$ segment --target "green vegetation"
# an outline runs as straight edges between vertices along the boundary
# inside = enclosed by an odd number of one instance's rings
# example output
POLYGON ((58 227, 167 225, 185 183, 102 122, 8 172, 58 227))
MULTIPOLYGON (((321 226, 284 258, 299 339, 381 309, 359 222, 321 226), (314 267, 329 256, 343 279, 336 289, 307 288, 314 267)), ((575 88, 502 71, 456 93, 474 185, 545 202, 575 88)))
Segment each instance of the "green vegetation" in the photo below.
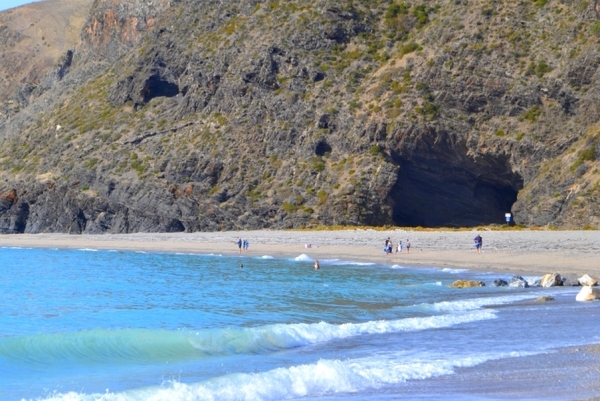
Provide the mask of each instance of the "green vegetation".
POLYGON ((577 159, 574 164, 570 167, 570 171, 573 172, 586 161, 592 161, 596 160, 595 153, 596 155, 596 149, 595 145, 594 145, 580 152, 577 159))
POLYGON ((536 122, 543 113, 543 108, 537 105, 534 105, 526 112, 522 114, 522 118, 528 121, 532 122, 536 122))

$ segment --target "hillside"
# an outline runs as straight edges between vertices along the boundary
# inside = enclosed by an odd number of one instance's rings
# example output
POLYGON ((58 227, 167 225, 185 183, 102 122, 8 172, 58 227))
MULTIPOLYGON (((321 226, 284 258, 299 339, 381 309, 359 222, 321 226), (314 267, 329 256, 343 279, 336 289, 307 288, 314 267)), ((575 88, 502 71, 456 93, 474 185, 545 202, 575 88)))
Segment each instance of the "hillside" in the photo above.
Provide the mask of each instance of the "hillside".
POLYGON ((28 96, 35 86, 39 85, 41 80, 70 49, 74 49, 79 42, 80 33, 88 15, 92 4, 92 0, 45 0, 5 11, 0 13, 0 100, 0 113, 10 115, 19 110, 22 105, 28 101, 28 96), (4 99, 12 99, 12 103, 5 103, 4 99))
POLYGON ((185 231, 266 227, 281 228, 332 225, 472 226, 504 222, 504 212, 512 211, 517 224, 591 229, 599 226, 597 150, 600 95, 598 83, 600 24, 595 3, 552 0, 495 1, 440 0, 436 2, 347 0, 289 1, 136 1, 96 0, 81 31, 81 44, 59 60, 60 73, 51 71, 34 90, 28 104, 0 125, 1 232, 90 232, 185 231))

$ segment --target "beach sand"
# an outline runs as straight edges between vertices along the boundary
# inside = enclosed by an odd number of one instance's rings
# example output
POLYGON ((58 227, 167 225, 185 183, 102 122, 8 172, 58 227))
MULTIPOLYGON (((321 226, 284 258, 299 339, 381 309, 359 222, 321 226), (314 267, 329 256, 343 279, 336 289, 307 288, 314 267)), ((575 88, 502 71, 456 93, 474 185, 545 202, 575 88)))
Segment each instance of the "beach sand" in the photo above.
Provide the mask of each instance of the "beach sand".
POLYGON ((441 231, 352 229, 331 231, 273 231, 269 230, 184 233, 149 233, 92 235, 36 234, 0 235, 0 246, 78 249, 86 248, 97 249, 134 250, 152 252, 183 252, 206 254, 239 255, 235 242, 239 237, 250 240, 249 251, 241 256, 253 257, 267 255, 275 257, 294 257, 305 254, 314 259, 340 259, 354 261, 383 263, 393 265, 465 268, 477 271, 487 271, 525 275, 538 275, 557 272, 571 280, 586 273, 594 277, 600 276, 600 231, 494 231, 490 230, 454 231, 441 231), (405 250, 399 254, 385 255, 382 251, 385 240, 389 236, 395 245, 401 239, 404 243, 409 238, 411 243, 410 254, 405 250), (473 239, 478 232, 483 238, 483 252, 478 255, 473 245, 473 239))

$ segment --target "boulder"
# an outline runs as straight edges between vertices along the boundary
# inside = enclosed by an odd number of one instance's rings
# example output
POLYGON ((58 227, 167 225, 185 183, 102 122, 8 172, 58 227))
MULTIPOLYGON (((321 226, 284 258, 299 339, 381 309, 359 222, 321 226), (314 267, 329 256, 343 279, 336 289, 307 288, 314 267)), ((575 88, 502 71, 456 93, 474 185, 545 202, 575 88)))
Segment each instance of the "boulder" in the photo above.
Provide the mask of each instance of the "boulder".
POLYGON ((504 280, 500 279, 495 279, 493 283, 495 287, 501 287, 508 286, 508 282, 504 280))
POLYGON ((481 287, 485 286, 485 283, 481 281, 471 280, 456 280, 455 282, 447 286, 449 287, 460 288, 477 287, 481 287))
POLYGON ((526 280, 523 277, 516 275, 512 277, 512 278, 508 285, 511 287, 520 287, 527 288, 530 286, 529 285, 526 280))
POLYGON ((579 293, 578 293, 576 297, 576 301, 594 301, 600 299, 600 288, 588 286, 583 286, 579 293))
POLYGON ((555 299, 554 297, 550 296, 543 296, 538 298, 533 302, 539 303, 544 302, 554 301, 555 299))
POLYGON ((542 276, 540 283, 541 286, 545 288, 556 286, 561 286, 563 285, 563 281, 561 275, 557 273, 550 273, 542 276))
POLYGON ((584 274, 582 277, 578 278, 578 281, 581 286, 597 286, 598 284, 598 280, 593 278, 587 274, 584 274))

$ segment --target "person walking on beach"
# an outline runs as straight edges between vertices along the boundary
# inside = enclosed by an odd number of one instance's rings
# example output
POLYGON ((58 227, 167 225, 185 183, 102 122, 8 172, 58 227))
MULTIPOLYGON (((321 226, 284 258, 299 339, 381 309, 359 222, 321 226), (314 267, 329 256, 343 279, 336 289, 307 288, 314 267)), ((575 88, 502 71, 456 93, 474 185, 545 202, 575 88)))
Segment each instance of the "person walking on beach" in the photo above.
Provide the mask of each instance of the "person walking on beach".
POLYGON ((391 254, 392 248, 392 242, 390 238, 391 237, 388 237, 385 242, 384 249, 383 249, 385 254, 391 254))
POLYGON ((239 253, 243 252, 242 251, 242 240, 243 239, 239 238, 238 239, 236 242, 237 246, 238 244, 239 253))
POLYGON ((244 239, 243 242, 243 248, 244 252, 247 252, 249 247, 249 241, 246 239, 244 239))
POLYGON ((474 238, 475 246, 478 254, 482 252, 482 243, 483 241, 481 236, 479 235, 481 234, 476 234, 478 235, 474 238))
POLYGON ((410 241, 411 240, 407 239, 405 245, 406 245, 406 249, 407 255, 410 251, 410 245, 411 247, 410 241))
POLYGON ((403 248, 403 244, 402 240, 399 240, 397 247, 397 249, 396 253, 402 253, 403 248))

